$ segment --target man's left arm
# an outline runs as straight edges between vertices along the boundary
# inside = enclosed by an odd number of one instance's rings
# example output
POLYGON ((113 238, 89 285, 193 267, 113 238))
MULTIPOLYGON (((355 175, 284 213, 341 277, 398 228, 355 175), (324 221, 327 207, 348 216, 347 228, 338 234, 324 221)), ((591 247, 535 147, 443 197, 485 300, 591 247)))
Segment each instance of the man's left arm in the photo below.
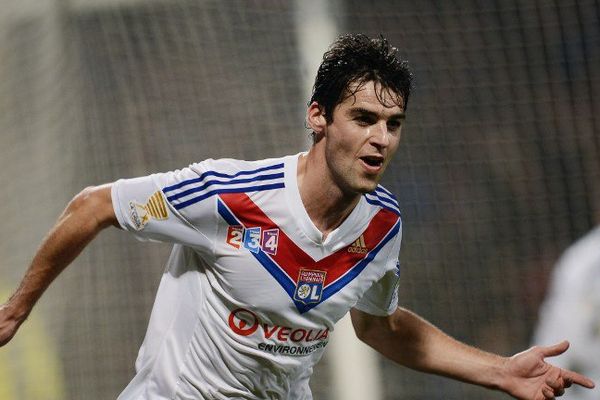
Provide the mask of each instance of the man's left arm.
POLYGON ((568 349, 568 342, 562 342, 554 346, 544 347, 537 346, 511 357, 504 357, 483 351, 457 341, 417 315, 405 309, 399 307, 390 316, 380 316, 372 315, 356 309, 351 310, 352 322, 358 338, 388 358, 404 366, 424 372, 436 374, 497 390, 501 390, 518 399, 529 400, 553 399, 574 383, 589 388, 594 388, 594 383, 586 377, 571 371, 561 369, 546 362, 544 358, 559 355, 568 349))

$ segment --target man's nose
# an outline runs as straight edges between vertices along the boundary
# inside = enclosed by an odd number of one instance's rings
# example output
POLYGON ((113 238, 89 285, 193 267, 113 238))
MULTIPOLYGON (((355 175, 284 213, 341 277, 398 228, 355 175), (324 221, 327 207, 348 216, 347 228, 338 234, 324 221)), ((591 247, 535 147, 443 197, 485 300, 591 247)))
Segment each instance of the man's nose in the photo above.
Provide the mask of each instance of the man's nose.
POLYGON ((387 123, 384 121, 380 121, 372 127, 371 138, 370 142, 378 148, 384 148, 388 146, 390 142, 388 131, 387 123))

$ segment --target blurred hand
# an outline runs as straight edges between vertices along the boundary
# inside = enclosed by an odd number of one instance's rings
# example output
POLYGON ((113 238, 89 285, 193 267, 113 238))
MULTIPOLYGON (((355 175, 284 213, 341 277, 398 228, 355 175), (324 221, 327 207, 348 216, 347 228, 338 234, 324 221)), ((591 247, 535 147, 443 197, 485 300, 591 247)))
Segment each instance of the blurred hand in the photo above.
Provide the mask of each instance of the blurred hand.
POLYGON ((15 314, 9 306, 8 304, 0 305, 0 347, 4 346, 7 343, 11 340, 16 333, 19 327, 23 322, 26 318, 19 318, 15 317, 15 314))
POLYGON ((514 397, 521 400, 538 400, 553 399, 564 394, 565 390, 573 384, 577 384, 590 389, 594 387, 594 382, 588 378, 575 372, 559 368, 546 362, 545 358, 559 355, 565 352, 570 345, 566 340, 562 342, 548 347, 536 346, 510 357, 505 365, 507 380, 505 390, 514 397))

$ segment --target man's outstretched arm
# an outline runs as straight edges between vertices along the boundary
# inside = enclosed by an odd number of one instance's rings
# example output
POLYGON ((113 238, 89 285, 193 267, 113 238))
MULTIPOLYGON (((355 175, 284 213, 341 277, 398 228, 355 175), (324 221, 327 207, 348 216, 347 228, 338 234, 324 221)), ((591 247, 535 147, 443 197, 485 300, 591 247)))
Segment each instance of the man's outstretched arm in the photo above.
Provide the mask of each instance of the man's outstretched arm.
POLYGON ((595 385, 590 379, 571 371, 563 370, 545 362, 544 358, 559 355, 568 349, 568 341, 549 347, 535 347, 509 358, 485 352, 457 341, 415 314, 405 309, 399 308, 389 317, 374 316, 355 309, 350 312, 357 337, 385 356, 407 367, 425 372, 441 375, 493 389, 501 390, 518 399, 527 400, 536 400, 553 399, 574 383, 591 389, 595 385))
POLYGON ((74 197, 43 241, 18 288, 5 304, 0 306, 0 347, 10 341, 29 314, 37 301, 55 278, 74 260, 91 240, 103 229, 111 225, 118 226, 111 199, 111 183, 101 186, 87 188, 74 197))

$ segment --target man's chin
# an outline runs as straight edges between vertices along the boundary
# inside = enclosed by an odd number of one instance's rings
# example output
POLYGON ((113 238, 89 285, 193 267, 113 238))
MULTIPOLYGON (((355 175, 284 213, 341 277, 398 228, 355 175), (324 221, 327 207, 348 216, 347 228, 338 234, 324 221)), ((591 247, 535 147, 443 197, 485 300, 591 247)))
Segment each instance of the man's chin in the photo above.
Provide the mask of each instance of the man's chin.
POLYGON ((369 175, 363 175, 352 181, 349 181, 345 191, 348 194, 352 194, 350 193, 361 195, 373 192, 376 189, 380 179, 379 175, 375 176, 369 175))
POLYGON ((374 192, 377 187, 379 180, 377 179, 378 180, 374 180, 362 183, 361 187, 357 190, 360 194, 364 194, 374 192))

